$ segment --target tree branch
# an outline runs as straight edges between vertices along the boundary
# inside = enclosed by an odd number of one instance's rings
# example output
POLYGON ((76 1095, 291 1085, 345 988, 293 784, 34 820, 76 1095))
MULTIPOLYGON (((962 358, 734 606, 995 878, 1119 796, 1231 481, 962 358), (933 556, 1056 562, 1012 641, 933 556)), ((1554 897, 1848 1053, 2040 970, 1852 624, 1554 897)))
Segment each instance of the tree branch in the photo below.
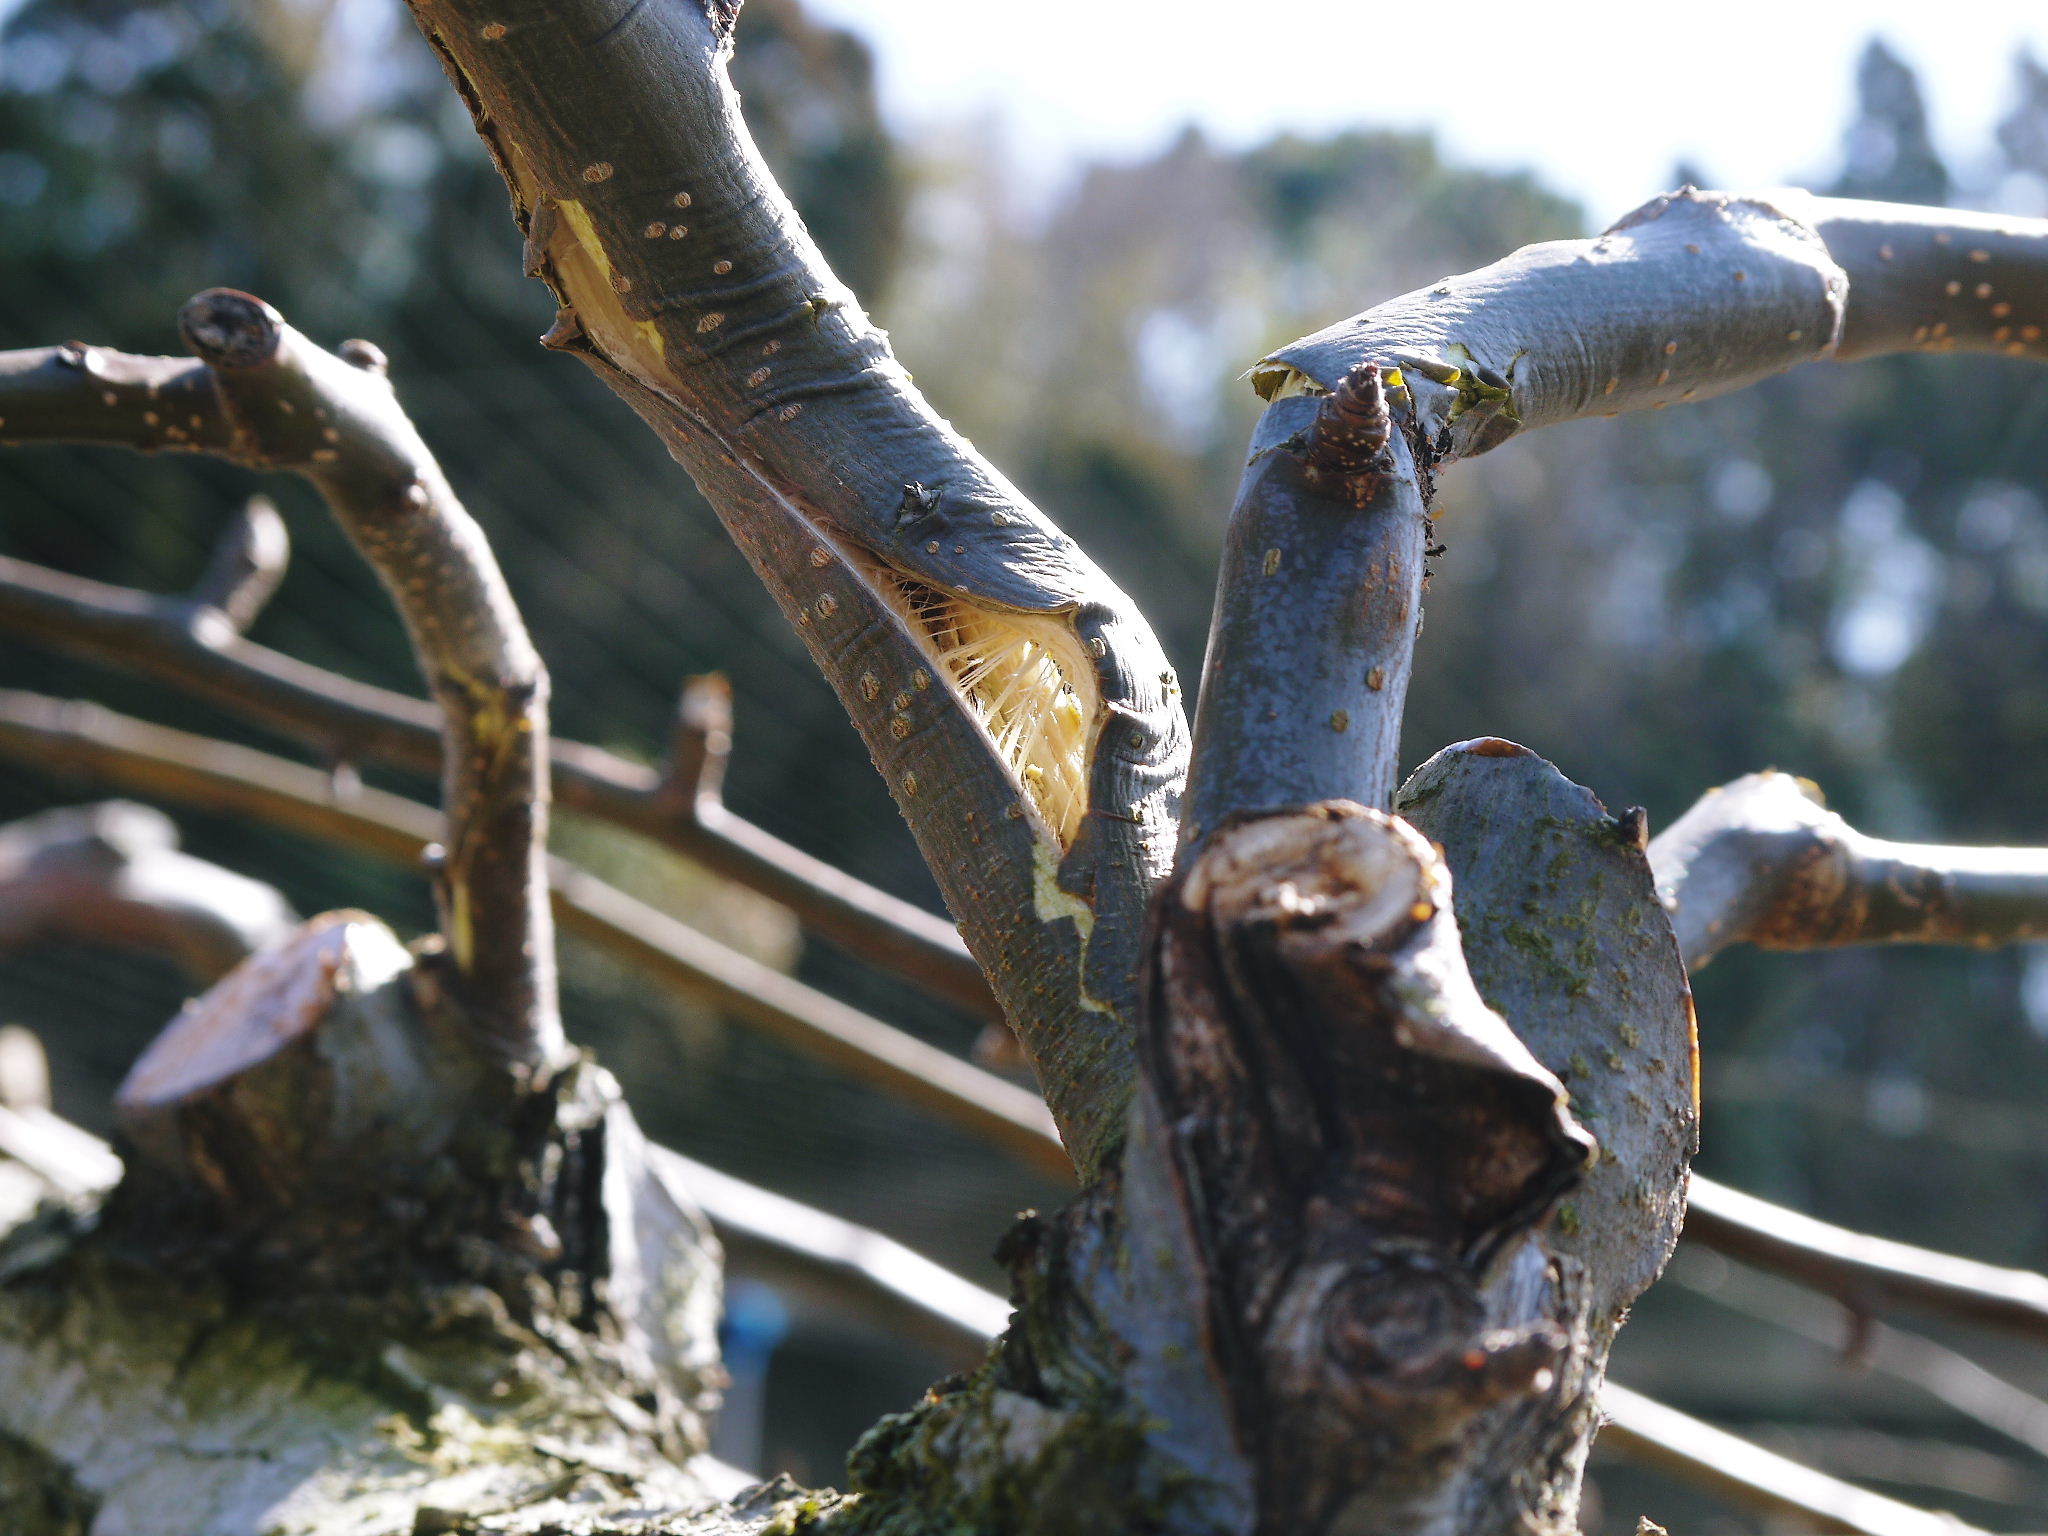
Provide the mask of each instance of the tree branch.
POLYGON ((209 368, 241 463, 297 471, 312 480, 394 598, 443 719, 442 805, 448 831, 435 883, 444 935, 473 1013, 508 1059, 531 1065, 552 1063, 565 1052, 556 997, 552 929, 543 874, 549 795, 547 767, 547 678, 483 534, 461 504, 398 404, 375 349, 355 348, 346 361, 313 346, 260 299, 218 288, 193 298, 179 316, 185 339, 209 368))
MULTIPOLYGON (((548 866, 554 910, 564 929, 645 970, 680 994, 722 1009, 816 1058, 832 1062, 862 1080, 961 1126, 1042 1172, 1067 1178, 1072 1167, 1037 1096, 766 967, 556 858, 548 866)), ((438 818, 428 806, 364 785, 337 799, 329 774, 264 753, 126 718, 95 706, 0 690, 0 755, 48 772, 88 774, 136 793, 244 816, 414 869, 438 833, 438 818)))
POLYGON ((1775 770, 1746 776, 1707 794, 1651 843, 1650 856, 1689 967, 1697 970, 1729 945, 1746 942, 1773 949, 1811 949, 1880 941, 1988 945, 2048 938, 2048 849, 1970 848, 1892 842, 1863 835, 1825 807, 1816 786, 1775 770))
POLYGON ((49 811, 0 828, 0 951, 61 937, 144 950, 171 958, 195 979, 210 983, 252 953, 280 939, 297 925, 296 915, 275 888, 179 851, 177 830, 163 814, 143 805, 118 802, 49 811))
POLYGON ((1855 1536, 1971 1536, 1972 1529, 1948 1514, 1927 1512, 1825 1475, 1610 1382, 1601 1402, 1607 1420, 1601 1443, 1626 1457, 1717 1492, 1744 1509, 1801 1518, 1820 1531, 1855 1536))
MULTIPOLYGON (((564 1050, 556 998, 551 928, 541 873, 548 805, 546 677, 486 542, 397 403, 376 347, 349 342, 340 357, 315 347, 267 305, 246 294, 215 288, 187 302, 179 325, 199 364, 133 358, 79 345, 0 355, 0 432, 6 440, 82 441, 210 452, 252 468, 292 470, 312 481, 393 596, 440 709, 445 855, 436 882, 444 932, 474 1018, 507 1060, 532 1065, 558 1060, 564 1050)), ((168 606, 101 588, 75 587, 72 595, 102 598, 131 632, 176 626, 201 653, 232 641, 240 615, 254 613, 282 565, 285 552, 258 512, 230 537, 192 600, 168 606)), ((304 686, 308 670, 280 667, 287 683, 304 686)))
POLYGON ((1186 740, 1174 683, 1152 634, 1103 573, 932 413, 853 300, 835 281, 753 149, 725 71, 731 10, 704 0, 513 0, 414 0, 414 16, 443 57, 514 194, 532 271, 548 280, 562 306, 548 344, 580 355, 657 430, 694 477, 808 645, 854 719, 1030 1056, 1077 1162, 1092 1169, 1120 1134, 1129 1088, 1132 989, 1145 896, 1167 865, 1186 740))
POLYGON ((1901 1310, 1987 1328, 2048 1343, 2048 1276, 2007 1269, 1839 1228, 1696 1176, 1691 1181, 1685 1231, 1688 1239, 1730 1257, 1834 1296, 1852 1310, 1869 1316, 1901 1310))
POLYGON ((1419 623, 1427 523, 1421 486, 1406 442, 1393 434, 1377 367, 1367 364, 1326 399, 1281 401, 1262 417, 1231 517, 1204 668, 1182 841, 1190 850, 1229 816, 1342 798, 1378 808, 1390 806, 1398 772, 1400 727, 1419 623))
MULTIPOLYGON (((329 757, 427 773, 439 771, 441 720, 433 705, 331 673, 250 642, 224 625, 195 622, 192 600, 154 597, 0 557, 0 631, 168 683, 257 724, 299 738, 329 757)), ((672 773, 654 771, 591 745, 554 739, 548 745, 557 804, 645 836, 790 908, 805 924, 864 959, 892 970, 981 1018, 1001 1017, 986 981, 952 924, 794 848, 725 808, 712 781, 699 779, 692 794, 676 794, 672 773)), ((7 374, 0 369, 0 418, 5 418, 7 374)), ((679 744, 693 727, 679 719, 679 744)))
POLYGON ((1687 190, 1652 199, 1597 238, 1529 246, 1492 265, 1399 297, 1269 355, 1254 370, 1254 384, 1268 400, 1330 391, 1361 362, 1377 362, 1395 385, 1396 412, 1431 465, 1485 451, 1523 430, 1586 417, 1657 408, 1723 393, 1819 358, 1859 359, 1899 350, 1971 350, 2048 357, 2048 223, 1817 197, 1790 188, 1752 195, 1687 190))

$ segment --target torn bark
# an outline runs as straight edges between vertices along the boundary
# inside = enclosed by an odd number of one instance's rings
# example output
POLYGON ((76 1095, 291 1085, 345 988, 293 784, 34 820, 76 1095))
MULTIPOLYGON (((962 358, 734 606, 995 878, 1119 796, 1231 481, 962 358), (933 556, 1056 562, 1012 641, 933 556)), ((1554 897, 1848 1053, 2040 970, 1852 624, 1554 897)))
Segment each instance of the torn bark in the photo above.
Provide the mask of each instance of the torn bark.
POLYGON ((932 413, 850 295, 837 283, 753 148, 725 71, 729 15, 698 0, 656 0, 623 8, 614 0, 414 0, 413 15, 443 58, 513 192, 532 271, 548 280, 562 307, 547 343, 580 356, 656 429, 692 474, 847 706, 1036 1069, 1065 1140, 1084 1171, 1098 1167, 1120 1134, 1130 1086, 1130 1008, 1145 897, 1169 861, 1186 737, 1175 682, 1147 626, 1097 567, 932 413))

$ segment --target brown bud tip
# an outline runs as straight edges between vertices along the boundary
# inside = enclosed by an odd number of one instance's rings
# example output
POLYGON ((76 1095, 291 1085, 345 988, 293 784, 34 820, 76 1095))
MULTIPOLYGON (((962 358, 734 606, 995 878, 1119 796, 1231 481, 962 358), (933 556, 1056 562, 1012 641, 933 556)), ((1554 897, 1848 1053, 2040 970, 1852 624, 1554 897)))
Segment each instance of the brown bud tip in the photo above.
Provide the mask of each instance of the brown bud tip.
POLYGON ((337 350, 339 356, 354 367, 381 375, 388 371, 388 359, 382 349, 372 342, 358 338, 343 341, 337 350))
POLYGON ((1391 421, 1379 365, 1367 361, 1348 372, 1324 401, 1308 437, 1306 461, 1310 469, 1319 475, 1346 479, 1385 470, 1385 452, 1391 432, 1391 421))
POLYGON ((285 326, 277 310, 251 294, 219 287, 196 295, 180 310, 179 323, 182 335, 194 354, 213 366, 248 367, 268 361, 276 354, 285 326))

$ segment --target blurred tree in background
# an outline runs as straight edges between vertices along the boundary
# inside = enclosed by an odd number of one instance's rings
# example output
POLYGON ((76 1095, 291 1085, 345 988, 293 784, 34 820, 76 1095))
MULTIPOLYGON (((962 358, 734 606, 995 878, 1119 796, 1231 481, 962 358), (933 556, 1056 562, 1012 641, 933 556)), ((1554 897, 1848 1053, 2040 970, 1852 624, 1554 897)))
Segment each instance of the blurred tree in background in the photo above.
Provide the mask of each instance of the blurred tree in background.
MULTIPOLYGON (((415 34, 383 0, 33 0, 0 36, 0 326, 12 346, 73 334, 139 351, 177 351, 172 316, 189 293, 221 282, 263 293, 317 339, 375 338, 421 430, 490 534, 555 676, 558 730, 651 758, 683 675, 723 669, 739 697, 734 808, 807 849, 921 900, 933 899, 916 855, 839 708, 686 481, 588 373, 535 347, 550 305, 521 273, 500 184, 415 34)), ((1508 735, 1659 826, 1710 785, 1770 764, 1811 775, 1875 835, 2040 843, 2048 829, 2048 381, 2018 362, 1895 359, 1818 379, 1798 374, 1686 412, 1529 436, 1453 479, 1408 721, 1410 761, 1463 736, 1508 735)), ((1225 150, 1191 129, 1153 159, 1092 168, 1045 207, 1026 206, 994 135, 902 144, 884 130, 865 46, 785 0, 749 0, 736 69, 757 136, 839 272, 886 322, 933 400, 1086 544, 1156 623, 1183 676, 1197 676, 1217 545, 1256 401, 1236 375, 1270 344, 1525 243, 1586 232, 1588 215, 1532 179, 1449 164, 1428 136, 1371 129, 1225 150)), ((2048 1256, 2048 961, 1922 950, 1724 957, 1699 991, 1709 1115, 1701 1170, 1846 1224, 2031 1268, 2048 1256)), ((571 951, 568 1023, 622 1074, 650 1131, 708 1160, 976 1267, 990 1215, 1050 1196, 990 1152, 571 951)), ((1926 1425, 1929 1404, 1742 1320, 1726 1277, 1681 1268, 1621 1348, 1627 1379, 1833 1467, 1997 1524, 2048 1498, 2048 1482, 1945 1423, 1958 1458, 1898 1457, 1844 1426, 1926 1425)), ((246 479, 220 466, 38 448, 0 456, 0 550, 104 580, 168 591, 190 582, 246 479)), ((1978 162, 1944 166, 1911 67, 1876 42, 1864 54, 1834 190, 1863 197, 2048 211, 2048 70, 2018 59, 2012 107, 1978 162)), ((179 1000, 180 979, 139 960, 45 954, 0 965, 0 1016, 37 1027, 53 1050, 66 1112, 99 1123, 114 1079, 179 1000)), ((358 677, 416 690, 406 643, 369 574, 296 484, 281 484, 298 551, 256 639, 358 677)), ((974 1026, 794 934, 777 911, 573 822, 561 835, 611 877, 876 1012, 963 1050, 974 1026)), ((424 927, 424 889, 367 863, 215 819, 184 817, 194 851, 277 884, 306 912, 354 904, 424 927)), ((10 646, 6 681, 234 737, 235 723, 141 684, 10 646)), ((793 1352, 783 1368, 825 1417, 772 1457, 800 1472, 924 1378, 880 1358, 859 1401, 822 1391, 819 1360, 793 1352)), ((0 821, 91 791, 0 769, 0 821)))

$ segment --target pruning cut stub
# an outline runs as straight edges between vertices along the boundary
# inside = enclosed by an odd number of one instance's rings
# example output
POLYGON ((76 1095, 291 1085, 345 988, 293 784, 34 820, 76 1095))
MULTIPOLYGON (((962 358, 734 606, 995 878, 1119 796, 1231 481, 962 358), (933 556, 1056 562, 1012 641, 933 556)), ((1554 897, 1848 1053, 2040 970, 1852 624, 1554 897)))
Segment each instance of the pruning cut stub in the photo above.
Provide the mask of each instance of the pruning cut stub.
POLYGON ((178 315, 181 333, 194 354, 215 367, 246 367, 268 362, 276 353, 283 336, 284 322, 279 312, 259 298, 238 290, 218 288, 202 292, 187 302, 178 315))

